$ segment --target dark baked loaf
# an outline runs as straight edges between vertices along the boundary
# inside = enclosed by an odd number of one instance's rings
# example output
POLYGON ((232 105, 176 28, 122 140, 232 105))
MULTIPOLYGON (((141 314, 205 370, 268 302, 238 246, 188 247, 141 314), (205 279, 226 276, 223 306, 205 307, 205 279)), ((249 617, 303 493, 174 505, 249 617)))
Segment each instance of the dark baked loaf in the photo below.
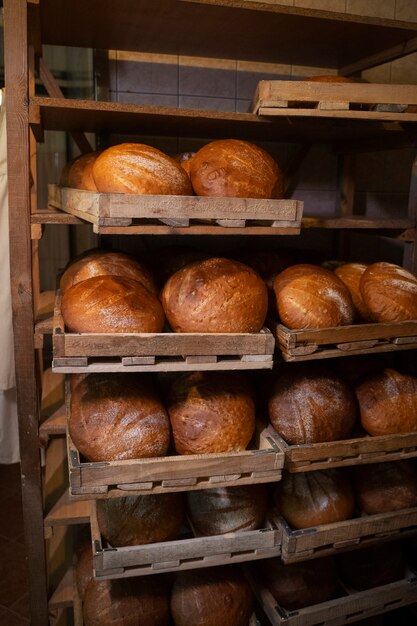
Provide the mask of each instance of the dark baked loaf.
POLYGON ((268 410, 270 420, 274 428, 285 441, 291 445, 296 444, 315 443, 345 439, 351 435, 354 427, 357 415, 357 402, 353 393, 346 383, 329 369, 323 366, 298 364, 292 364, 277 372, 272 388, 269 393, 268 410))
POLYGON ((349 587, 356 590, 363 590, 388 584, 402 578, 405 573, 406 566, 402 544, 397 541, 393 542, 373 545, 359 550, 354 550, 337 555, 337 566, 342 580, 349 587))
POLYGON ((198 491, 192 491, 187 494, 187 502, 188 514, 196 534, 209 536, 242 531, 254 530, 260 528, 264 521, 267 505, 267 498, 266 489, 263 484, 232 487, 223 487, 198 491))
POLYGON ((283 175, 276 161, 263 149, 250 142, 232 139, 213 141, 202 147, 191 159, 189 169, 192 185, 196 194, 202 196, 253 198, 281 198, 284 191, 284 184, 283 175))
POLYGON ((281 481, 274 486, 273 496, 279 512, 293 528, 297 529, 314 527, 320 525, 350 519, 354 516, 355 501, 353 489, 348 475, 341 470, 333 469, 300 473, 285 473, 281 481))
POLYGON ((154 389, 148 375, 117 373, 105 374, 93 373, 84 378, 72 388, 70 408, 69 431, 72 440, 78 450, 87 460, 95 462, 110 461, 162 456, 167 455, 170 439, 170 424, 168 415, 163 404, 154 389))
POLYGON ((129 278, 105 275, 89 278, 68 288, 62 296, 62 314, 66 326, 71 332, 88 333, 127 333, 131 332, 144 333, 162 332, 164 324, 164 314, 159 301, 147 288, 137 281, 129 278))
POLYGON ((360 508, 364 513, 372 515, 409 508, 417 507, 417 471, 414 465, 408 460, 356 466, 353 473, 356 496, 360 508))
POLYGON ((213 332, 222 333, 259 332, 264 324, 268 305, 268 298, 266 286, 258 274, 252 269, 238 262, 222 258, 212 258, 185 266, 170 277, 163 289, 161 299, 163 307, 171 328, 176 332, 213 332))
POLYGON ((362 382, 356 385, 355 392, 359 403, 360 417, 363 428, 371 435, 377 436, 417 431, 417 378, 408 374, 404 374, 391 368, 387 368, 367 378, 362 382))
POLYGON ((239 451, 246 449, 253 435, 255 426, 255 407, 252 390, 247 379, 239 373, 223 372, 194 372, 178 377, 171 388, 167 403, 176 451, 180 454, 200 454, 239 451))
POLYGON ((252 593, 248 583, 241 572, 232 566, 185 571, 177 575, 172 589, 171 602, 171 611, 175 626, 247 626, 252 612, 252 593))
POLYGON ((97 500, 97 519, 101 534, 114 547, 145 544, 171 540, 178 536, 185 517, 185 502, 183 493, 166 493, 135 496, 130 496, 97 500))

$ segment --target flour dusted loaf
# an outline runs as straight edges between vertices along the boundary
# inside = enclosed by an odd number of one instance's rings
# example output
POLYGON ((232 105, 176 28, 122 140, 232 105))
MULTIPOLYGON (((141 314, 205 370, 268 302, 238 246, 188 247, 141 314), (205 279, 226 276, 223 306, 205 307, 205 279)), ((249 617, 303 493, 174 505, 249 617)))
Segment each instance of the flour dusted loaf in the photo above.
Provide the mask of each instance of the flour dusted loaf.
POLYGON ((83 620, 84 626, 139 626, 170 626, 169 589, 167 582, 158 576, 144 577, 140 577, 117 580, 92 580, 86 590, 83 605, 83 620))
POLYGON ((391 368, 386 368, 368 377, 354 387, 359 404, 360 418, 363 427, 371 436, 388 435, 398 433, 412 432, 417 430, 417 378, 391 368))
POLYGON ((263 484, 232 487, 223 487, 198 491, 192 491, 187 494, 187 502, 188 514, 196 534, 209 536, 234 532, 254 530, 260 528, 264 521, 267 505, 267 498, 266 489, 263 484))
POLYGON ((156 296, 158 291, 151 273, 144 266, 131 256, 125 253, 117 251, 105 251, 97 249, 93 249, 86 252, 69 262, 61 276, 60 281, 60 289, 63 292, 73 285, 95 276, 103 276, 108 275, 119 276, 136 280, 142 284, 152 293, 156 296))
POLYGON ((379 262, 370 265, 363 274, 360 281, 360 289, 363 299, 372 319, 377 322, 397 322, 409 320, 417 320, 417 278, 412 273, 397 265, 385 262, 379 262))
POLYGON ((140 283, 130 278, 106 275, 89 278, 68 288, 62 296, 62 315, 67 329, 73 332, 86 333, 127 333, 131 332, 144 333, 162 332, 164 324, 164 314, 160 303, 156 296, 140 283))
POLYGON ((355 499, 352 485, 348 475, 341 470, 332 468, 327 470, 298 473, 285 473, 283 479, 274 486, 274 499, 279 512, 294 529, 308 528, 352 518, 354 514, 355 499))
POLYGON ((78 450, 87 460, 95 462, 110 461, 162 456, 167 455, 170 439, 170 427, 169 418, 162 402, 154 389, 149 376, 131 373, 115 373, 107 374, 91 373, 72 388, 70 407, 69 430, 72 440, 78 450))
POLYGON ((189 165, 189 172, 193 188, 196 194, 202 196, 253 198, 281 198, 284 191, 283 175, 276 161, 263 149, 250 142, 232 139, 213 141, 202 147, 192 158, 189 165))
POLYGON ((123 143, 104 150, 96 160, 93 166, 93 177, 99 192, 107 192, 137 194, 176 195, 192 195, 192 189, 189 177, 179 163, 159 150, 145 144, 135 143, 123 143))
POLYGON ((97 187, 94 181, 92 173, 93 166, 101 151, 93 151, 79 156, 69 162, 63 169, 60 180, 60 185, 66 187, 97 192, 97 187))
POLYGON ((100 531, 104 538, 114 547, 152 543, 171 540, 178 536, 185 517, 185 502, 183 493, 164 493, 135 496, 130 496, 97 500, 97 518, 100 531))
POLYGON ((255 426, 255 407, 252 390, 247 379, 242 374, 227 372, 192 372, 178 377, 170 389, 167 404, 176 451, 180 454, 197 454, 239 451, 246 449, 252 437, 255 426))
POLYGON ((284 325, 291 329, 314 328, 324 328, 352 324, 354 317, 354 308, 351 296, 345 284, 332 271, 310 264, 298 264, 288 268, 276 276, 273 284, 279 317, 284 325))
POLYGON ((162 290, 161 301, 170 326, 176 332, 192 332, 243 333, 260 332, 265 320, 268 304, 267 288, 258 274, 251 268, 239 262, 223 258, 212 258, 187 265, 171 276, 162 290))
POLYGON ((360 281, 363 274, 367 268, 367 264, 357 263, 346 263, 337 267, 334 272, 341 281, 345 284, 349 291, 353 302, 356 314, 355 317, 360 321, 371 321, 370 313, 363 299, 360 289, 360 281))
POLYGON ((172 589, 171 600, 171 612, 175 626, 247 626, 252 612, 252 593, 248 583, 239 569, 231 566, 180 572, 177 576, 172 589))
POLYGON ((367 514, 376 514, 410 508, 417 506, 417 471, 412 462, 404 460, 398 461, 356 466, 353 469, 354 486, 360 510, 367 514))
POLYGON ((327 367, 320 365, 291 364, 278 370, 272 387, 269 393, 268 406, 268 412, 271 423, 280 436, 289 444, 306 444, 347 439, 352 433, 357 417, 357 401, 350 387, 336 374, 327 367))

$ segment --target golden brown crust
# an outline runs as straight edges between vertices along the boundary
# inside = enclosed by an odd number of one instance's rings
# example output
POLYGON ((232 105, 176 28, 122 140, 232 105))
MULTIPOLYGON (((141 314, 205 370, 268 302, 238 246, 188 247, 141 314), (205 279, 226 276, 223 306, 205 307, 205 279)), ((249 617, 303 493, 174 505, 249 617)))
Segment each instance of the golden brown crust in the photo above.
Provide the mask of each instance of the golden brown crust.
POLYGON ((360 290, 365 304, 368 309, 373 320, 379 322, 397 322, 417 319, 417 278, 410 272, 395 264, 383 262, 378 262, 369 266, 363 274, 360 281, 360 290))
POLYGON ((264 324, 268 303, 267 289, 263 281, 255 271, 239 262, 221 258, 212 258, 185 266, 169 278, 162 291, 161 298, 163 307, 171 328, 176 332, 215 332, 222 333, 259 332, 264 324))
POLYGON ((172 387, 167 402, 176 450, 179 454, 197 454, 217 452, 232 452, 246 449, 253 435, 255 424, 255 406, 250 386, 246 378, 237 373, 194 372, 178 377, 172 387))
POLYGON ((352 518, 354 514, 355 500, 352 486, 347 475, 341 471, 336 469, 307 472, 294 474, 286 473, 281 481, 276 484, 274 491, 274 499, 280 513, 294 529, 310 528, 323 524, 331 523, 352 518))
POLYGON ((417 472, 412 462, 404 461, 386 462, 359 466, 355 466, 353 475, 356 494, 360 510, 369 515, 410 508, 417 506, 417 472))
POLYGON ((113 374, 91 374, 79 382, 72 391, 69 424, 69 432, 75 446, 86 459, 93 462, 123 460, 167 455, 170 439, 170 425, 168 415, 161 401, 152 387, 148 376, 112 373, 113 374))
POLYGON ((190 165, 190 175, 193 188, 196 194, 201 196, 224 197, 257 198, 281 198, 284 190, 283 174, 274 159, 263 149, 249 142, 232 139, 212 141, 201 148, 192 159, 190 165))
POLYGON ((346 76, 330 75, 318 75, 314 76, 303 78, 304 81, 321 82, 325 82, 346 83, 354 83, 355 81, 351 78, 346 76))
POLYGON ((300 328, 324 328, 352 324, 354 317, 354 306, 348 289, 340 279, 332 272, 318 266, 307 264, 300 264, 289 267, 275 278, 273 286, 276 298, 278 313, 283 324, 292 329, 300 328))
POLYGON ((97 188, 101 192, 109 192, 135 194, 181 195, 192 195, 192 187, 188 176, 179 163, 159 150, 144 144, 124 143, 108 148, 98 157, 93 167, 93 175, 97 188))
POLYGON ((70 261, 63 273, 60 279, 60 289, 63 292, 71 286, 94 276, 102 276, 107 275, 120 276, 136 280, 144 285, 152 294, 157 295, 158 291, 151 274, 145 267, 129 255, 122 252, 111 251, 91 250, 70 261))
POLYGON ((355 387, 355 391, 359 404, 361 422, 363 427, 369 434, 374 436, 417 431, 417 378, 397 371, 391 368, 387 368, 371 376, 355 387))
POLYGON ((353 393, 346 383, 328 369, 321 366, 305 366, 293 363, 291 366, 278 373, 269 396, 268 407, 270 420, 274 428, 285 441, 291 445, 334 441, 348 438, 352 433, 357 415, 357 403, 353 393))
POLYGON ((101 151, 93 151, 77 157, 68 163, 64 168, 61 175, 60 184, 62 186, 95 192, 97 192, 97 187, 94 181, 92 172, 93 166, 97 158, 101 153, 101 151))
POLYGON ((70 331, 83 333, 96 332, 126 333, 131 332, 145 333, 150 332, 161 332, 164 324, 164 316, 162 308, 156 297, 152 294, 140 283, 131 279, 115 276, 96 276, 83 281, 67 289, 62 298, 62 314, 66 326, 70 331))
POLYGON ((338 277, 346 286, 349 290, 356 312, 356 316, 359 320, 366 321, 371 321, 371 316, 360 291, 360 281, 363 274, 367 267, 367 264, 357 263, 346 263, 337 267, 334 272, 338 277))

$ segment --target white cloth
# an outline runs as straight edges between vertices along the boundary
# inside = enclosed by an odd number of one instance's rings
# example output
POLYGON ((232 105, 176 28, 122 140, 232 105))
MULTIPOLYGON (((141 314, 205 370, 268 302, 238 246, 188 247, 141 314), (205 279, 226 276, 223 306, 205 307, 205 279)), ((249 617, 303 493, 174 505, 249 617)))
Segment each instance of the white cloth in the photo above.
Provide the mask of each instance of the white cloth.
POLYGON ((0 464, 10 464, 20 462, 19 448, 18 425, 16 397, 16 388, 5 391, 0 391, 0 464))

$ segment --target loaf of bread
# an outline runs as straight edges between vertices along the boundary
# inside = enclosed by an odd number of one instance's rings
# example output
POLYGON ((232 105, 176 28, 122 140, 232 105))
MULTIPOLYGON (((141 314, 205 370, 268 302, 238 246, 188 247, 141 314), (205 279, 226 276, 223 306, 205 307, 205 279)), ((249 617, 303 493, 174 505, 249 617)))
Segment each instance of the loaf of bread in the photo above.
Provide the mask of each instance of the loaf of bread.
POLYGON ((97 518, 100 531, 103 537, 114 547, 137 545, 173 540, 178 536, 185 519, 185 501, 183 492, 173 493, 154 494, 104 499, 97 500, 97 518))
POLYGON ((360 289, 363 300, 373 320, 377 322, 397 322, 409 320, 417 320, 417 279, 412 273, 397 265, 385 262, 380 262, 369 265, 360 280, 360 289))
POLYGON ((338 586, 336 565, 332 556, 298 563, 285 564, 278 558, 262 560, 262 572, 267 588, 280 606, 289 611, 296 610, 329 600, 334 597, 338 586))
POLYGON ((357 263, 346 263, 337 267, 334 272, 343 283, 345 284, 349 291, 355 308, 356 318, 357 320, 362 322, 371 321, 371 316, 364 302, 360 289, 360 280, 367 267, 367 264, 357 263))
POLYGON ((161 299, 165 314, 172 329, 176 332, 241 333, 260 332, 265 321, 268 304, 268 294, 264 282, 254 270, 236 261, 223 258, 210 258, 184 267, 169 278, 162 291, 161 299))
POLYGON ((150 577, 140 577, 115 580, 92 580, 88 586, 84 597, 83 608, 83 620, 84 626, 139 626, 167 626, 171 625, 170 616, 170 601, 168 582, 157 576, 150 577))
POLYGON ((105 374, 91 373, 73 388, 71 395, 69 425, 69 432, 75 446, 86 459, 93 462, 122 460, 163 456, 167 455, 170 439, 170 427, 169 418, 163 404, 154 389, 148 375, 117 373, 105 374))
POLYGON ((294 529, 308 528, 349 519, 354 516, 355 502, 353 488, 347 473, 333 468, 328 470, 306 472, 302 473, 285 473, 282 480, 274 485, 273 497, 279 512, 294 529))
POLYGON ((373 545, 359 550, 354 550, 342 553, 337 556, 337 565, 340 576, 343 582, 349 587, 356 590, 363 590, 388 584, 402 578, 405 573, 406 566, 402 544, 397 541, 393 542, 373 545))
POLYGON ((211 141, 196 152, 190 163, 190 176, 193 188, 196 194, 200 196, 254 198, 282 198, 284 191, 284 181, 282 172, 276 162, 265 150, 250 142, 232 139, 211 141))
POLYGON ((97 249, 93 249, 86 252, 69 262, 61 276, 60 281, 60 290, 64 292, 73 285, 95 276, 102 276, 106 275, 119 276, 136 280, 142 284, 153 294, 157 295, 158 291, 153 278, 149 271, 140 263, 131 256, 122 252, 114 251, 104 251, 97 249))
POLYGON ((80 599, 83 600, 87 586, 94 577, 93 570, 93 559, 91 541, 78 551, 75 566, 75 573, 74 571, 75 582, 80 599))
POLYGON ((277 372, 272 388, 269 392, 268 407, 269 418, 274 428, 285 441, 290 444, 306 444, 347 439, 352 433, 357 417, 357 404, 355 396, 347 384, 336 374, 332 373, 330 368, 320 365, 292 364, 277 372))
POLYGON ((233 487, 220 487, 215 489, 187 492, 187 505, 189 518, 196 534, 208 536, 236 532, 254 530, 262 526, 266 514, 267 504, 267 497, 265 485, 248 485, 233 487))
POLYGON ((162 307, 157 297, 139 282, 130 278, 106 275, 89 278, 68 288, 62 296, 62 316, 67 329, 72 332, 83 333, 153 333, 162 331, 165 319, 162 307))
POLYGON ((192 195, 192 189, 189 177, 185 171, 177 161, 157 149, 147 145, 138 143, 124 143, 105 149, 96 160, 93 166, 93 177, 99 192, 107 192, 137 194, 180 195, 192 195))
POLYGON ((173 157, 183 168, 186 172, 189 177, 190 175, 190 167, 192 159, 195 156, 196 152, 194 151, 186 151, 177 154, 173 157))
POLYGON ((178 574, 174 583, 171 596, 171 612, 175 626, 247 626, 252 612, 252 592, 241 571, 231 566, 185 571, 178 574))
POLYGON ((355 391, 359 404, 360 418, 362 426, 369 434, 374 436, 417 431, 417 378, 413 376, 399 372, 391 368, 386 368, 358 383, 355 387, 355 391))
POLYGON ((356 466, 353 473, 355 490, 360 510, 369 515, 410 508, 417 507, 417 471, 412 462, 403 460, 399 461, 356 466))
POLYGON ((286 269, 275 278, 273 286, 276 298, 278 314, 283 324, 291 329, 314 328, 324 328, 352 324, 354 317, 354 306, 348 289, 342 281, 332 272, 321 267, 309 264, 298 264, 286 269))
POLYGON ((94 181, 92 173, 93 166, 101 151, 93 151, 77 157, 68 163, 64 168, 61 174, 60 185, 64 187, 68 187, 76 189, 92 191, 97 193, 97 187, 94 181))
POLYGON ((197 454, 239 451, 246 449, 253 435, 255 426, 255 406, 252 389, 247 379, 241 373, 221 372, 191 372, 178 377, 172 386, 168 398, 167 404, 176 451, 180 454, 197 454))

